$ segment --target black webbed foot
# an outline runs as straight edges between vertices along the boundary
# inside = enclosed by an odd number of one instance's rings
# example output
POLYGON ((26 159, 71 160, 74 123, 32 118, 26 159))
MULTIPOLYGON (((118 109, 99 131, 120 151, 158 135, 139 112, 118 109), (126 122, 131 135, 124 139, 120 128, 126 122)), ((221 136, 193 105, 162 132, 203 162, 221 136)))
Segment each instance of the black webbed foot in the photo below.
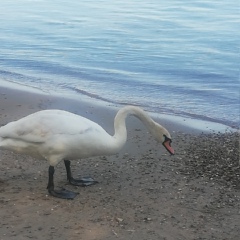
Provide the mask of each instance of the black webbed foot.
POLYGON ((71 199, 71 200, 75 198, 79 193, 77 193, 67 190, 63 188, 62 190, 54 190, 48 189, 49 194, 55 197, 61 198, 64 199, 71 199))
POLYGON ((67 189, 58 190, 54 190, 54 180, 53 182, 54 174, 54 168, 53 166, 49 166, 49 179, 47 188, 50 195, 52 195, 52 196, 64 199, 73 199, 79 194, 71 191, 65 190, 67 189))
POLYGON ((69 180, 70 184, 77 186, 88 186, 93 185, 98 183, 98 181, 95 181, 93 178, 89 177, 84 177, 80 179, 74 179, 72 176, 69 180))
POLYGON ((70 184, 77 186, 88 186, 93 185, 97 183, 99 183, 93 179, 94 178, 88 177, 84 177, 80 179, 74 179, 72 176, 71 168, 70 165, 70 161, 68 160, 64 160, 65 165, 67 174, 67 178, 70 184))

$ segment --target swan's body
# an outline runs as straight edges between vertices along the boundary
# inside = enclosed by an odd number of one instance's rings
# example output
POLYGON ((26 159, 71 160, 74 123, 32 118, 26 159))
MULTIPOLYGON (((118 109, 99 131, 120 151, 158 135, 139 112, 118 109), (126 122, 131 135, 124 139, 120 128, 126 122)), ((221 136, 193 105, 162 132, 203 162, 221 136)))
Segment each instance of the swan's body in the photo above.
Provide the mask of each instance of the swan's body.
MULTIPOLYGON (((170 145, 171 139, 169 132, 163 127, 151 119, 142 109, 130 105, 119 110, 115 118, 114 125, 115 132, 113 136, 109 135, 102 127, 88 119, 72 113, 60 110, 45 110, 34 113, 23 118, 17 121, 11 122, 0 128, 0 148, 7 149, 22 153, 28 154, 38 158, 48 160, 54 172, 54 167, 62 160, 71 160, 95 156, 106 155, 111 155, 117 153, 123 146, 127 139, 127 133, 125 123, 125 119, 129 114, 134 115, 140 119, 155 138, 164 145, 169 152, 173 155, 173 150, 170 145)), ((70 166, 66 166, 67 170, 70 175, 70 166)), ((53 178, 51 184, 53 184, 53 178)))
POLYGON ((116 145, 117 143, 114 138, 109 135, 101 126, 83 117, 69 112, 58 110, 45 110, 43 111, 37 112, 21 119, 15 122, 10 123, 0 129, 0 135, 1 139, 0 143, 0 147, 22 153, 28 154, 39 158, 46 159, 50 162, 50 165, 54 166, 63 159, 68 159, 70 160, 89 157, 90 156, 113 154, 121 147, 116 145))

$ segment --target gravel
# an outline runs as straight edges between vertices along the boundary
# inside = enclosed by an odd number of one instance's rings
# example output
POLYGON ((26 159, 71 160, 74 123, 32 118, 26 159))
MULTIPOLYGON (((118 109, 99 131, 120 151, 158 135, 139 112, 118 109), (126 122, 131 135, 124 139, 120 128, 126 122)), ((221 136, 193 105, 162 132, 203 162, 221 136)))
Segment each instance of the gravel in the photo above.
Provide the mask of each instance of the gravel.
POLYGON ((202 134, 196 137, 190 141, 190 145, 186 150, 186 154, 187 158, 182 159, 183 163, 183 166, 180 170, 181 173, 188 176, 189 179, 197 178, 201 178, 212 181, 216 182, 221 185, 225 187, 231 188, 240 189, 240 172, 239 155, 240 157, 239 148, 239 142, 240 136, 239 132, 230 132, 225 134, 220 133, 202 134))

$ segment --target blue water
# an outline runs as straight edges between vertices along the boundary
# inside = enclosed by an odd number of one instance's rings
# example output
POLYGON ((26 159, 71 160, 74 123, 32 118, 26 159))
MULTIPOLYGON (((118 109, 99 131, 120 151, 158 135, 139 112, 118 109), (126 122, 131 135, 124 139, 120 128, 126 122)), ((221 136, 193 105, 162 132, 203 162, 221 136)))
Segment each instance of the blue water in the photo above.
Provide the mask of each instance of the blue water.
POLYGON ((180 0, 167 1, 153 0, 127 0, 117 1, 101 0, 97 1, 61 0, 2 0, 0 7, 0 79, 23 84, 39 88, 50 93, 78 94, 80 99, 83 94, 108 102, 130 104, 136 104, 155 112, 206 119, 232 126, 239 126, 239 42, 240 38, 239 19, 239 0, 220 1, 204 0, 200 1, 180 0))

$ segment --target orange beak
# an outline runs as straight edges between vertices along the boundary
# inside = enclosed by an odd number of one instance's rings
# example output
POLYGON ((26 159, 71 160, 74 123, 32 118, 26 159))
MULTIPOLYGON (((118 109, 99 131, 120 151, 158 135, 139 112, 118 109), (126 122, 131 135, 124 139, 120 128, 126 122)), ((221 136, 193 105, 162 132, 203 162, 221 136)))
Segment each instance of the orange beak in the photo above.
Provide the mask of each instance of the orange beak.
POLYGON ((163 145, 171 155, 174 155, 174 150, 171 146, 171 139, 167 138, 163 143, 163 145))

